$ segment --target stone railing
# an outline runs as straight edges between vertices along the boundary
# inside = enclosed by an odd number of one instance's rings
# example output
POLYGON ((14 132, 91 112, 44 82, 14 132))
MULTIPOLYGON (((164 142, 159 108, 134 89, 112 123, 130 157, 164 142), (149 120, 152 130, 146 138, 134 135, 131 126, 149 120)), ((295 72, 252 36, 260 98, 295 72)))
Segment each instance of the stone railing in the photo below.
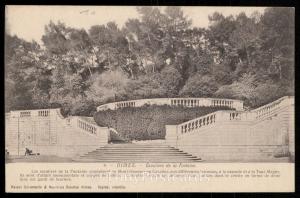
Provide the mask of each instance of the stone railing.
POLYGON ((213 112, 215 113, 208 114, 192 120, 182 123, 178 125, 177 126, 180 131, 181 132, 177 135, 180 135, 191 132, 198 131, 204 128, 205 127, 214 125, 216 123, 234 121, 238 121, 251 122, 257 120, 259 120, 272 115, 282 108, 289 105, 293 105, 294 103, 294 97, 282 97, 282 98, 263 106, 253 110, 249 111, 224 111, 224 110, 213 112))
MULTIPOLYGON (((215 158, 227 157, 231 159, 229 156, 234 154, 230 152, 250 152, 248 157, 254 157, 259 154, 260 150, 268 148, 274 151, 274 149, 284 145, 283 137, 288 134, 293 139, 294 127, 293 128, 294 97, 282 97, 282 98, 256 109, 249 111, 243 111, 223 110, 214 112, 177 125, 166 125, 166 143, 169 145, 198 156, 201 157, 214 158, 214 156, 219 156, 215 158), (227 154, 218 154, 223 152, 227 154)), ((237 158, 241 158, 245 156, 241 153, 235 156, 237 158)), ((293 140, 288 140, 291 142, 289 147, 293 148, 293 140)), ((293 149, 289 150, 293 155, 293 149)))
POLYGON ((96 135, 97 133, 97 127, 99 127, 94 125, 90 123, 89 123, 86 121, 79 118, 77 120, 77 125, 76 127, 89 133, 89 134, 96 135))
POLYGON ((204 128, 205 127, 210 126, 216 123, 216 118, 217 112, 215 112, 192 120, 182 123, 178 125, 179 133, 178 135, 184 135, 184 134, 196 131, 198 131, 204 128))
POLYGON ((140 107, 144 105, 165 105, 176 106, 193 107, 206 106, 213 107, 220 106, 224 106, 238 110, 243 110, 243 101, 239 100, 228 99, 210 98, 154 98, 152 99, 142 99, 136 100, 124 101, 109 103, 102 105, 97 107, 97 111, 108 110, 108 109, 113 110, 120 109, 118 108, 133 107, 140 107))
POLYGON ((61 109, 37 109, 35 110, 25 110, 11 111, 10 114, 11 117, 17 117, 21 118, 30 117, 40 117, 42 118, 51 116, 55 116, 59 113, 56 113, 61 109))
POLYGON ((80 131, 84 132, 86 134, 94 136, 99 136, 103 134, 100 134, 103 128, 108 128, 106 127, 102 127, 98 126, 96 122, 93 121, 93 117, 74 116, 69 116, 71 117, 66 118, 66 121, 69 126, 80 131))
POLYGON ((216 111, 216 112, 208 114, 186 122, 177 125, 177 129, 179 130, 178 136, 184 135, 188 133, 199 132, 207 127, 213 127, 217 124, 222 122, 243 121, 248 121, 252 118, 248 114, 242 111, 216 111), (250 119, 247 118, 249 117, 250 119))
POLYGON ((250 112, 254 114, 255 118, 255 119, 259 119, 270 116, 271 115, 277 110, 285 106, 292 105, 294 104, 294 97, 292 96, 287 96, 280 98, 277 100, 275 100, 275 101, 260 107, 252 110, 250 112))
POLYGON ((84 153, 85 153, 108 144, 109 132, 108 127, 100 127, 94 122, 93 117, 70 116, 65 118, 60 114, 60 109, 39 109, 35 110, 31 110, 11 111, 5 114, 6 115, 5 132, 5 146, 11 155, 23 155, 25 148, 29 148, 42 155, 55 155, 59 156, 70 157, 84 153))

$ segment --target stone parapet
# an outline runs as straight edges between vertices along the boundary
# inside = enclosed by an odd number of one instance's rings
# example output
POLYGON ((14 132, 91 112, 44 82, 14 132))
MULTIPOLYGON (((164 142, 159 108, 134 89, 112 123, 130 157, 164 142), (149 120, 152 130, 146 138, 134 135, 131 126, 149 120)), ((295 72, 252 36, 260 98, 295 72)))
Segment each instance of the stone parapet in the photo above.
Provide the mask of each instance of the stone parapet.
POLYGON ((219 158, 230 158, 231 154, 233 159, 239 158, 237 156, 259 157, 259 155, 264 155, 267 153, 259 149, 264 147, 273 148, 273 154, 268 153, 272 158, 276 153, 276 149, 288 146, 290 154, 294 157, 294 97, 283 97, 271 103, 250 111, 219 111, 182 123, 178 125, 166 126, 166 142, 171 146, 200 157, 206 156, 210 158, 213 156, 219 156, 219 158), (242 148, 252 148, 256 148, 257 154, 249 153, 247 149, 239 149, 242 148), (241 152, 240 154, 234 155, 230 153, 232 149, 237 152, 241 152), (228 145, 232 148, 230 151, 222 148, 229 148, 228 145))
POLYGON ((60 109, 40 109, 36 110, 12 111, 8 114, 6 114, 6 127, 5 136, 6 140, 5 142, 6 150, 12 155, 24 155, 27 148, 41 155, 53 155, 65 157, 71 157, 85 153, 105 145, 108 143, 109 135, 108 127, 99 127, 96 123, 91 121, 93 118, 88 117, 72 116, 65 118, 60 114, 60 109))
POLYGON ((131 107, 140 107, 144 105, 167 105, 174 106, 195 107, 204 106, 208 107, 225 106, 231 108, 233 108, 240 111, 243 110, 243 101, 239 100, 230 99, 210 98, 154 98, 152 99, 145 99, 133 100, 116 102, 104 104, 97 107, 97 111, 101 111, 110 109, 111 110, 115 110, 120 108, 131 107))

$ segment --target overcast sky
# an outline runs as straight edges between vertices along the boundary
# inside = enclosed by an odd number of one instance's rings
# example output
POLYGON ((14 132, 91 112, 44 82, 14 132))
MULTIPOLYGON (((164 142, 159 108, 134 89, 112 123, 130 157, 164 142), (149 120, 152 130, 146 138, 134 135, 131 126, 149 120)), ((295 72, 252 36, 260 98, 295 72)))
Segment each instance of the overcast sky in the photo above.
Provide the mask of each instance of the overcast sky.
MULTIPOLYGON (((6 29, 9 34, 15 35, 28 41, 34 40, 41 43, 41 38, 44 33, 44 27, 51 20, 54 22, 60 21, 71 27, 88 29, 94 25, 105 24, 110 21, 115 21, 121 28, 128 18, 139 18, 139 15, 136 11, 136 7, 126 6, 7 6, 6 13, 6 29)), ((182 7, 185 15, 193 21, 192 26, 199 27, 208 27, 208 15, 210 15, 216 11, 221 13, 226 16, 231 15, 229 14, 235 15, 243 11, 248 15, 250 15, 255 11, 264 12, 264 7, 196 7, 182 7)))

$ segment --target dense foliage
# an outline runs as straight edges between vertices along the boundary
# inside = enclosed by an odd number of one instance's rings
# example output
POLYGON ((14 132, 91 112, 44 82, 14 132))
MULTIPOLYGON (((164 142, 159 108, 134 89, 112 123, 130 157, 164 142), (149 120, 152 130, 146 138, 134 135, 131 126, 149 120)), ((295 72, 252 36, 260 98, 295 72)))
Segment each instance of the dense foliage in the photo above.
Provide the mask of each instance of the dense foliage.
POLYGON ((116 110, 115 111, 111 110, 101 111, 97 112, 94 116, 94 118, 98 125, 102 126, 106 126, 114 128, 121 136, 129 140, 138 140, 159 139, 163 139, 165 136, 165 125, 176 125, 189 120, 211 113, 218 110, 229 110, 229 107, 196 107, 192 108, 184 107, 174 107, 166 105, 162 106, 156 106, 154 105, 148 106, 145 105, 141 107, 131 108, 130 107, 116 110))
POLYGON ((263 14, 254 13, 250 16, 241 13, 236 16, 230 16, 226 17, 219 13, 209 16, 210 24, 209 28, 192 28, 190 20, 185 17, 180 7, 168 7, 163 11, 155 7, 137 7, 141 19, 129 19, 121 30, 114 22, 110 22, 105 25, 93 25, 88 31, 68 27, 64 24, 50 22, 45 28, 45 32, 42 38, 43 46, 35 42, 27 42, 15 36, 6 35, 5 50, 5 83, 6 111, 20 109, 25 109, 55 107, 62 107, 67 114, 90 115, 95 111, 95 107, 106 102, 140 98, 193 96, 202 97, 225 97, 245 100, 246 104, 252 107, 268 102, 284 95, 294 95, 294 8, 267 8, 263 14))

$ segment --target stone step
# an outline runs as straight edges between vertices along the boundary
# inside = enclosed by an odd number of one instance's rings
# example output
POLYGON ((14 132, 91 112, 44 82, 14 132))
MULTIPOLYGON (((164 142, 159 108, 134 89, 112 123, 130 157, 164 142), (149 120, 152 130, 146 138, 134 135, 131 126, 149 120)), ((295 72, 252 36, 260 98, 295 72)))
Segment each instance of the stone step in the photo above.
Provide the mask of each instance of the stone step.
POLYGON ((174 148, 162 148, 148 147, 150 148, 142 147, 116 147, 118 148, 112 147, 103 147, 96 150, 110 149, 111 150, 115 149, 113 150, 121 150, 126 149, 131 150, 142 149, 146 150, 144 149, 153 150, 166 150, 164 149, 178 150, 174 148))
POLYGON ((185 153, 187 154, 172 153, 167 153, 155 154, 149 153, 151 154, 139 153, 93 153, 89 154, 85 154, 81 156, 102 156, 106 155, 113 156, 150 156, 148 157, 157 156, 165 156, 163 157, 168 156, 193 156, 190 154, 185 153))
POLYGON ((172 152, 163 152, 159 153, 145 152, 110 152, 98 151, 100 152, 87 153, 83 155, 125 155, 123 156, 128 155, 143 155, 158 156, 173 155, 177 155, 181 156, 186 155, 192 155, 188 153, 172 152))
POLYGON ((132 151, 125 150, 121 151, 117 151, 103 150, 96 150, 98 151, 93 151, 86 153, 89 154, 101 153, 114 154, 124 154, 128 153, 139 154, 171 154, 175 153, 182 154, 188 154, 188 153, 181 151, 172 151, 168 150, 162 151, 142 151, 138 150, 132 151))
POLYGON ((174 161, 179 160, 197 160, 201 158, 180 158, 182 157, 178 158, 150 158, 152 159, 148 158, 107 158, 109 157, 105 158, 101 158, 87 157, 81 157, 81 159, 87 159, 104 160, 121 161, 127 160, 128 161, 132 160, 133 161, 162 161, 160 162, 170 160, 174 161))
POLYGON ((189 155, 168 155, 160 156, 162 155, 156 156, 158 155, 84 155, 80 157, 85 157, 102 158, 108 158, 106 157, 111 158, 153 158, 151 159, 156 158, 176 158, 180 157, 185 158, 195 158, 195 156, 189 155))
POLYGON ((158 156, 149 158, 148 156, 82 156, 79 158, 83 158, 100 159, 118 159, 116 160, 121 159, 141 159, 145 160, 146 159, 151 161, 152 160, 157 159, 161 160, 170 159, 200 159, 199 157, 193 156, 158 156))
POLYGON ((110 144, 92 151, 80 156, 77 160, 79 161, 94 162, 194 162, 203 161, 198 157, 194 156, 188 153, 182 151, 176 148, 161 144, 147 144, 143 145, 135 144, 126 143, 122 144, 110 144))
POLYGON ((173 150, 169 149, 171 150, 167 149, 169 150, 163 149, 163 150, 147 149, 102 149, 100 150, 95 150, 95 152, 103 151, 108 152, 152 152, 156 153, 168 151, 169 152, 178 152, 182 153, 182 151, 177 150, 173 150))
POLYGON ((131 146, 126 145, 122 145, 116 146, 107 145, 104 147, 111 148, 169 148, 169 146, 157 145, 150 145, 152 146, 148 145, 149 146, 143 145, 135 145, 133 146, 129 145, 131 146))
POLYGON ((156 163, 189 163, 202 162, 205 161, 200 159, 190 160, 177 160, 179 159, 173 160, 131 160, 133 159, 127 160, 113 160, 107 159, 109 160, 101 159, 86 159, 80 158, 73 161, 88 162, 100 162, 111 163, 122 162, 139 163, 149 163, 147 162, 156 163))
POLYGON ((102 152, 117 153, 124 153, 122 152, 128 153, 126 152, 134 153, 138 152, 147 153, 175 153, 173 152, 180 153, 184 153, 183 151, 171 150, 137 150, 139 149, 135 150, 125 150, 127 149, 121 150, 114 150, 104 149, 106 150, 102 149, 104 150, 97 150, 89 152, 90 153, 102 152))

